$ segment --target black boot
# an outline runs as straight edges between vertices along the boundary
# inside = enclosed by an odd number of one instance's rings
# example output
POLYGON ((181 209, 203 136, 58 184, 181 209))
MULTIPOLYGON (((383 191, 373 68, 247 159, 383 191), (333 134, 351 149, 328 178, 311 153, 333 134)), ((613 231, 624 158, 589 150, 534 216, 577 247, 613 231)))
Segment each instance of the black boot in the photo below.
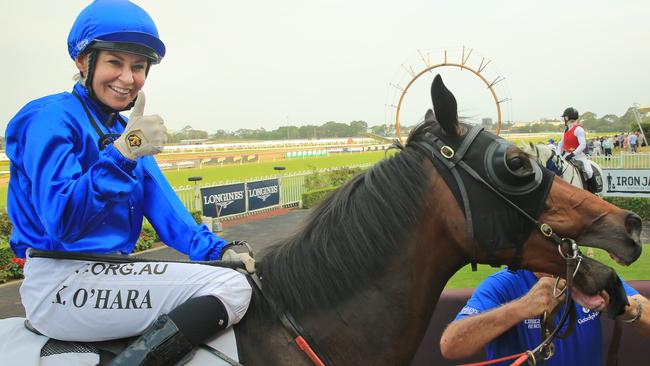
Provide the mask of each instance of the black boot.
POLYGON ((590 178, 589 178, 587 182, 589 191, 593 193, 597 193, 601 192, 603 188, 602 181, 599 176, 595 176, 597 175, 595 174, 590 178))
POLYGON ((153 323, 134 341, 120 354, 110 362, 110 366, 125 366, 174 365, 181 360, 185 356, 192 351, 193 346, 180 331, 172 319, 167 314, 163 314, 153 323))

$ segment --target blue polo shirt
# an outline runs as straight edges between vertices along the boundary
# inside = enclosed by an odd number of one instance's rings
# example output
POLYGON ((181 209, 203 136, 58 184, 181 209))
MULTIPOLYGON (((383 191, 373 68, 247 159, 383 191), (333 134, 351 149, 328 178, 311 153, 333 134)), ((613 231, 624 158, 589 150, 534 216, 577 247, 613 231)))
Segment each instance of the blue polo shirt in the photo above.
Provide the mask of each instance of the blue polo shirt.
MULTIPOLYGON (((602 338, 602 331, 600 319, 601 313, 595 312, 576 304, 576 322, 574 331, 565 339, 555 339, 553 342, 555 346, 555 355, 545 364, 549 366, 588 365, 603 365, 602 338)), ((467 303, 456 317, 456 320, 488 311, 524 296, 536 284, 537 279, 533 273, 525 270, 511 271, 504 269, 486 278, 476 289, 467 303)), ((512 328, 486 346, 487 359, 493 359, 508 356, 532 349, 541 344, 541 320, 539 316, 525 320, 512 328)), ((623 285, 628 296, 635 295, 639 293, 623 281, 623 285)), ((509 360, 495 365, 510 365, 513 360, 509 360)))

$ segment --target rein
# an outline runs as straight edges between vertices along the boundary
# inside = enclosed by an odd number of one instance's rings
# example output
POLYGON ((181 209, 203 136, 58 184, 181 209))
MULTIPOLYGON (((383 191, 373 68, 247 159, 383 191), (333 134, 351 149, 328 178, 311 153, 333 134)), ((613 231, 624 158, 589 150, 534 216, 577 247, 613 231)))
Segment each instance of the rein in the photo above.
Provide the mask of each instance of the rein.
MULTIPOLYGON (((565 294, 564 309, 559 324, 550 332, 548 326, 549 319, 552 322, 553 317, 545 316, 544 325, 542 328, 542 335, 547 337, 535 348, 527 351, 514 362, 510 366, 516 366, 521 365, 528 360, 528 365, 536 365, 540 358, 543 364, 554 355, 554 346, 552 342, 554 338, 566 336, 570 330, 566 331, 563 336, 559 336, 559 331, 563 326, 574 308, 571 293, 574 278, 579 268, 583 258, 575 241, 571 239, 567 239, 571 244, 572 255, 565 254, 560 246, 557 247, 560 254, 566 261, 566 286, 559 294, 555 294, 555 290, 559 281, 557 281, 554 290, 554 296, 559 297, 565 294), (571 267, 575 262, 575 268, 571 267)), ((551 313, 555 313, 555 309, 559 308, 559 303, 551 313)))
POLYGON ((296 321, 288 311, 280 309, 278 305, 268 296, 263 292, 261 278, 255 273, 248 274, 249 281, 259 292, 264 300, 269 304, 273 311, 277 316, 281 323, 290 334, 298 347, 312 362, 315 366, 323 366, 327 365, 321 360, 323 359, 327 360, 327 364, 332 364, 331 361, 324 356, 318 356, 323 354, 317 347, 316 341, 311 343, 315 345, 313 349, 305 339, 307 336, 304 330, 296 321))

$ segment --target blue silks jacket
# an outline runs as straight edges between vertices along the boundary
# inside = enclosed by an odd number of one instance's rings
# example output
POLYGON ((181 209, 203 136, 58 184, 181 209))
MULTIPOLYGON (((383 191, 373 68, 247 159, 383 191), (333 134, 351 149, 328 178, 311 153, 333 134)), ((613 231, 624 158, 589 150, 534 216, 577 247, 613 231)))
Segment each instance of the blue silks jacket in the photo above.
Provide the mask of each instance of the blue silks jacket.
MULTIPOLYGON (((188 255, 193 260, 209 260, 218 259, 226 242, 210 232, 205 225, 197 225, 162 174, 153 157, 148 156, 132 161, 124 157, 111 145, 100 151, 98 145, 99 136, 91 124, 81 103, 73 94, 65 92, 34 100, 21 109, 9 123, 6 132, 6 152, 11 161, 7 208, 14 227, 10 240, 10 245, 18 257, 25 257, 26 248, 61 251, 128 254, 132 251, 139 236, 144 216, 150 221, 163 242, 188 255)), ((78 83, 73 87, 91 112, 95 120, 104 133, 121 133, 124 127, 118 122, 108 130, 102 123, 109 117, 94 100, 90 99, 85 88, 78 83)))

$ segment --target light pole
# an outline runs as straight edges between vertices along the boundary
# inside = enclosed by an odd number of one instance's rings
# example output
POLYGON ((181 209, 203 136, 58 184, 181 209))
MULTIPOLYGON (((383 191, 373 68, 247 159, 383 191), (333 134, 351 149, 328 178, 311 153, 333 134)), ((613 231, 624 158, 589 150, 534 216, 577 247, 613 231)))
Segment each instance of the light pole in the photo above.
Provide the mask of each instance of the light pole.
POLYGON ((287 168, 284 166, 274 166, 273 170, 274 169, 277 173, 278 185, 278 193, 279 197, 278 198, 279 206, 282 207, 282 197, 283 199, 282 190, 282 186, 281 182, 282 178, 282 172, 287 168))

